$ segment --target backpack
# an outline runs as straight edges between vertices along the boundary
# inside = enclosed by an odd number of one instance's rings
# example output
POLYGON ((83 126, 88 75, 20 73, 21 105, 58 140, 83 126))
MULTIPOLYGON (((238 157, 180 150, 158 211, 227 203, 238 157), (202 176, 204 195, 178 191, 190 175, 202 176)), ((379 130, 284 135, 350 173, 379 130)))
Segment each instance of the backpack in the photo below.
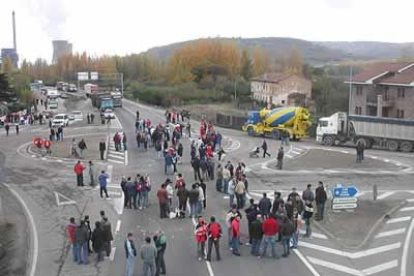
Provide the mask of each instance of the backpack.
POLYGON ((217 239, 221 237, 221 228, 219 224, 217 223, 213 223, 209 225, 209 230, 211 238, 216 239, 217 239))

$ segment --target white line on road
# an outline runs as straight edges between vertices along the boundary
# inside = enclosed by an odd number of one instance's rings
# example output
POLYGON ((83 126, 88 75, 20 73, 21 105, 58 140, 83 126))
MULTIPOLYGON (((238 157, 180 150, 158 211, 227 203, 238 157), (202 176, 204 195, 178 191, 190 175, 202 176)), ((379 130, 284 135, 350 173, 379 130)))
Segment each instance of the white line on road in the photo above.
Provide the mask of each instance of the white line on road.
POLYGON ((413 211, 414 211, 414 207, 406 207, 399 210, 402 212, 413 211))
POLYGON ((122 192, 119 192, 109 191, 108 194, 111 195, 121 196, 122 194, 122 192))
POLYGON ((395 191, 390 191, 386 192, 378 196, 377 199, 380 200, 385 199, 385 198, 393 195, 397 192, 395 191))
POLYGON ((306 242, 301 241, 300 246, 321 251, 332 254, 353 259, 356 259, 369 256, 400 248, 401 247, 401 243, 400 242, 383 246, 366 250, 352 253, 335 249, 323 246, 313 244, 306 242))
POLYGON ((111 154, 124 155, 124 152, 116 151, 111 151, 111 154))
POLYGON ((108 154, 108 156, 119 159, 124 159, 124 157, 122 156, 114 155, 111 153, 112 154, 108 154))
POLYGON ((115 116, 115 120, 117 124, 118 124, 120 129, 122 129, 123 128, 121 123, 117 116, 115 116))
POLYGON ((107 160, 110 162, 121 164, 123 164, 125 163, 117 160, 109 159, 107 160))
MULTIPOLYGON (((326 235, 318 233, 312 232, 311 236, 318 239, 328 240, 328 237, 326 235)), ((302 229, 301 231, 300 229, 300 234, 306 234, 306 231, 302 229)))
POLYGON ((408 202, 414 202, 414 198, 412 198, 410 199, 405 200, 408 202))
POLYGON ((116 249, 116 247, 112 247, 111 253, 109 257, 109 258, 111 262, 114 261, 116 249))
POLYGON ((387 231, 382 232, 376 235, 375 238, 380 238, 392 236, 401 234, 405 233, 406 229, 404 228, 400 228, 398 229, 387 231))
POLYGON ((343 265, 339 265, 335 263, 329 262, 315 258, 311 257, 307 258, 314 264, 329 268, 338 271, 356 276, 366 276, 371 275, 387 270, 394 268, 398 266, 398 260, 395 260, 375 266, 362 270, 362 271, 344 266, 343 265))
POLYGON ((411 222, 405 241, 404 245, 402 258, 401 265, 401 276, 406 276, 407 274, 407 261, 408 253, 410 246, 411 238, 413 233, 414 225, 414 218, 411 222))
POLYGON ((29 276, 34 276, 36 271, 37 262, 38 254, 38 236, 36 227, 34 219, 28 207, 25 202, 18 193, 7 184, 3 183, 12 193, 18 200, 23 207, 29 219, 32 230, 33 238, 33 249, 32 260, 30 264, 30 271, 29 276))
POLYGON ((346 151, 339 151, 342 153, 348 154, 350 152, 346 151))
POLYGON ((386 222, 387 224, 391 224, 396 223, 408 221, 411 219, 411 216, 405 216, 407 217, 402 217, 391 219, 386 222))
POLYGON ((108 183, 111 183, 112 177, 113 165, 108 165, 107 168, 107 173, 109 176, 109 178, 107 180, 108 183))
POLYGON ((313 275, 314 276, 321 276, 316 270, 308 261, 301 253, 298 249, 293 249, 293 251, 298 257, 305 265, 310 271, 313 275))
POLYGON ((125 156, 124 162, 125 160, 125 166, 128 166, 128 152, 126 149, 124 152, 124 158, 125 156))
POLYGON ((302 153, 295 150, 290 151, 295 154, 300 154, 302 153))
POLYGON ((121 225, 121 220, 117 220, 117 223, 115 232, 118 233, 119 233, 121 225))

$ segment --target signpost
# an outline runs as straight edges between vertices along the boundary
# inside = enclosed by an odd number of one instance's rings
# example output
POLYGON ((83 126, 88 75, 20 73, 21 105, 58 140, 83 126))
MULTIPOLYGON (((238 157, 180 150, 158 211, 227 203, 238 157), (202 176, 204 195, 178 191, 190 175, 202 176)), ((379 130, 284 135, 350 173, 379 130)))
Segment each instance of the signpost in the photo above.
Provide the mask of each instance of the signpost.
POLYGON ((349 185, 338 184, 333 187, 332 192, 333 197, 332 202, 332 209, 335 210, 350 209, 354 209, 358 206, 357 201, 358 203, 358 198, 355 196, 358 194, 358 190, 355 186, 351 184, 349 185))

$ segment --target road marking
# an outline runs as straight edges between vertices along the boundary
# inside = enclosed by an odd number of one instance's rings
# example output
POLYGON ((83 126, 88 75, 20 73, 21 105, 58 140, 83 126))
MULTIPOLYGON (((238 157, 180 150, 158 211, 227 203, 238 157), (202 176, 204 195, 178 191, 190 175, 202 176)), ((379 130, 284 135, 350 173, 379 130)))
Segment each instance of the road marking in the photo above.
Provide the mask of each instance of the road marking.
POLYGON ((124 162, 119 161, 111 159, 108 159, 109 163, 110 162, 121 164, 124 164, 124 162))
POLYGON ((18 200, 23 207, 29 219, 32 230, 33 236, 33 250, 32 261, 30 264, 30 271, 29 276, 35 276, 38 254, 38 236, 36 227, 34 219, 30 211, 30 210, 21 196, 13 189, 7 184, 3 183, 12 193, 18 200))
POLYGON ((412 198, 410 199, 405 200, 408 202, 414 202, 414 198, 412 198))
POLYGON ((397 192, 395 191, 388 191, 390 192, 386 192, 378 196, 377 199, 380 200, 385 199, 387 197, 391 196, 397 192))
POLYGON ((124 156, 125 166, 128 166, 128 152, 126 149, 124 152, 124 156))
POLYGON ((316 270, 308 261, 301 253, 298 249, 293 249, 293 251, 298 257, 305 265, 313 275, 314 276, 321 276, 316 270))
POLYGON ((121 123, 119 119, 118 120, 118 116, 115 116, 115 120, 119 127, 114 127, 117 128, 122 129, 123 128, 121 123))
POLYGON ((371 275, 387 270, 394 268, 398 266, 398 260, 395 260, 375 266, 365 269, 361 271, 356 269, 351 268, 341 265, 311 257, 308 257, 309 261, 313 263, 314 264, 329 268, 333 270, 339 271, 345 273, 346 273, 357 276, 366 276, 371 275))
POLYGON ((402 258, 401 265, 401 276, 406 276, 407 274, 407 261, 408 253, 410 246, 411 238, 413 233, 414 225, 414 218, 411 222, 405 241, 404 245, 402 258))
POLYGON ((117 223, 115 232, 117 233, 115 234, 119 233, 121 225, 121 220, 118 220, 117 223))
POLYGON ((112 153, 111 151, 111 154, 124 155, 124 152, 117 151, 113 151, 112 153))
POLYGON ((119 159, 124 159, 124 157, 122 156, 114 155, 111 153, 112 154, 108 154, 108 156, 119 159))
POLYGON ((400 248, 401 247, 401 243, 400 242, 383 246, 366 250, 352 253, 339 250, 323 246, 313 244, 306 242, 301 241, 300 246, 325 252, 344 257, 347 257, 352 259, 356 259, 369 256, 400 248))
POLYGON ((410 211, 414 211, 414 207, 406 207, 401 209, 398 211, 405 212, 410 211))
POLYGON ((405 233, 406 228, 400 228, 398 229, 387 231, 382 232, 376 235, 375 238, 380 238, 387 237, 395 235, 397 235, 405 233))
POLYGON ((62 194, 55 191, 54 193, 55 195, 57 206, 68 205, 77 204, 76 201, 73 200, 67 197, 62 194), (65 200, 60 200, 60 198, 62 198, 65 200))
POLYGON ((111 262, 114 261, 116 249, 116 247, 112 247, 111 253, 109 257, 109 258, 111 262))
POLYGON ((109 191, 108 194, 111 195, 121 196, 122 194, 122 192, 109 191))
POLYGON ((403 222, 408 221, 411 219, 411 216, 405 216, 407 217, 402 217, 391 219, 386 222, 388 224, 403 222))
POLYGON ((107 183, 111 183, 112 179, 113 165, 108 165, 107 168, 107 173, 109 176, 108 180, 107 178, 107 183))
POLYGON ((302 153, 295 150, 290 151, 295 154, 300 154, 302 153))
POLYGON ((383 159, 383 161, 387 163, 391 161, 387 159, 383 159))
MULTIPOLYGON (((326 240, 328 240, 328 237, 326 235, 318 233, 312 232, 311 236, 315 238, 326 240)), ((303 230, 298 231, 301 233, 299 234, 306 234, 306 232, 307 231, 303 230)))

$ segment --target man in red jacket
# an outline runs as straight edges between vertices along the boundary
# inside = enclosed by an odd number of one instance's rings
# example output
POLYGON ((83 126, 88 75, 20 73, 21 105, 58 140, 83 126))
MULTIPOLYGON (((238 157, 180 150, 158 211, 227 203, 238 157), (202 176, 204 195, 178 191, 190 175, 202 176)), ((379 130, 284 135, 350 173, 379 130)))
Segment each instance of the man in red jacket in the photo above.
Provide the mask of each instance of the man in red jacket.
POLYGON ((81 163, 80 159, 74 167, 74 171, 77 177, 77 186, 84 186, 83 179, 83 171, 87 168, 81 163))
POLYGON ((76 227, 75 218, 73 217, 70 218, 70 222, 67 226, 67 230, 70 242, 72 244, 72 248, 74 261, 76 263, 78 259, 77 252, 77 248, 75 236, 76 227))
POLYGON ((168 206, 167 202, 168 198, 168 194, 166 188, 166 184, 167 186, 170 180, 169 179, 165 182, 167 183, 163 183, 157 192, 157 196, 159 201, 160 213, 160 217, 161 219, 169 217, 168 216, 167 212, 168 206))
POLYGON ((239 224, 240 219, 240 215, 238 215, 232 220, 231 224, 231 228, 232 244, 232 251, 233 255, 238 256, 240 256, 240 250, 239 252, 240 244, 240 222, 239 224))
POLYGON ((277 255, 276 248, 276 234, 277 236, 279 230, 279 226, 273 215, 270 215, 264 222, 262 225, 262 228, 264 236, 264 246, 262 254, 262 258, 267 256, 267 249, 269 245, 271 246, 272 250, 272 257, 277 259, 281 258, 277 255))

